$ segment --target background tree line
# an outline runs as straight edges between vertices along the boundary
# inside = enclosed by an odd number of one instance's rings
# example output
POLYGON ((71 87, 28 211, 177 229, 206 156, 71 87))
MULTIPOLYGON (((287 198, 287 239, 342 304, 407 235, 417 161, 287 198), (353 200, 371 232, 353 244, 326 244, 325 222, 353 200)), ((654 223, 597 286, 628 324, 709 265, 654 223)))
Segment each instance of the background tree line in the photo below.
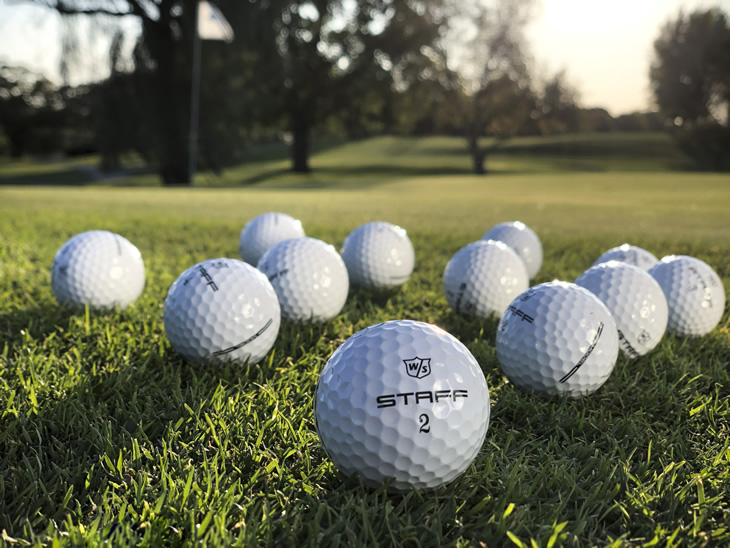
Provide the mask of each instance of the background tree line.
MULTIPOLYGON (((681 15, 665 26, 656 42, 651 77, 659 113, 634 113, 613 119, 606 110, 579 108, 576 94, 563 73, 537 78, 522 32, 530 16, 533 0, 487 0, 478 3, 455 0, 307 0, 263 0, 254 2, 216 1, 237 34, 233 43, 204 42, 203 56, 199 166, 216 172, 240 160, 241 151, 253 143, 287 140, 293 171, 308 172, 313 136, 359 138, 382 133, 409 135, 447 134, 464 137, 476 173, 486 173, 488 155, 513 135, 541 135, 578 131, 610 131, 671 130, 684 150, 706 169, 729 169, 728 106, 730 102, 730 33, 726 15, 717 9, 681 15)), ((197 0, 32 0, 57 11, 71 21, 83 17, 117 18, 132 15, 140 21, 141 31, 130 54, 124 54, 122 30, 115 31, 109 50, 109 77, 101 82, 75 87, 57 87, 44 78, 17 67, 0 67, 0 151, 16 156, 24 154, 99 152, 104 168, 119 168, 126 153, 135 153, 159 173, 164 184, 189 184, 187 164, 192 55, 197 0)), ((74 25, 70 23, 65 60, 72 63, 74 44, 74 25)))

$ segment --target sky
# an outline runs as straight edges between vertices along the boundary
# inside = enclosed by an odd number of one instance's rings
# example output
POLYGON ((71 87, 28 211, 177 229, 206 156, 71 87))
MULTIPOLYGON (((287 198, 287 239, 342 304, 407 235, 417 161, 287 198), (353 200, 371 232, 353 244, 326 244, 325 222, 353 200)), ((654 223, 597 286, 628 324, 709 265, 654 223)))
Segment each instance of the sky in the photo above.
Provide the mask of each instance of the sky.
POLYGON ((565 69, 568 82, 579 91, 579 103, 585 107, 604 107, 614 115, 651 109, 652 104, 648 73, 653 54, 653 44, 665 22, 675 18, 681 9, 688 13, 697 8, 720 7, 725 13, 730 14, 730 0, 544 0, 526 34, 539 72, 548 75, 565 69))
MULTIPOLYGON (((579 103, 585 107, 603 107, 614 115, 652 109, 648 73, 655 40, 662 26, 682 9, 690 11, 696 8, 719 7, 730 15, 730 0, 540 0, 525 36, 538 72, 545 77, 564 69, 568 82, 578 91, 579 103)), ((52 12, 12 0, 0 0, 0 60, 10 64, 19 64, 38 72, 43 72, 55 81, 61 80, 58 73, 61 34, 59 17, 52 12)), ((99 54, 89 56, 85 72, 78 78, 90 78, 104 70, 104 32, 96 32, 99 54)))

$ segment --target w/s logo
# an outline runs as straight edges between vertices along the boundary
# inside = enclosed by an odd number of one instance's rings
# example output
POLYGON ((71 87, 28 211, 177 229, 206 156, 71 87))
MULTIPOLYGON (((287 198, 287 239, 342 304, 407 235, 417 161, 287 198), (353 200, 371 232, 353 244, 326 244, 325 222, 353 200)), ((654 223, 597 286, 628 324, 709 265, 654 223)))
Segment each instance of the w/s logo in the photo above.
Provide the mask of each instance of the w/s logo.
POLYGON ((431 372, 430 358, 423 359, 416 357, 415 358, 403 361, 406 367, 406 371, 409 376, 420 379, 430 374, 431 372))

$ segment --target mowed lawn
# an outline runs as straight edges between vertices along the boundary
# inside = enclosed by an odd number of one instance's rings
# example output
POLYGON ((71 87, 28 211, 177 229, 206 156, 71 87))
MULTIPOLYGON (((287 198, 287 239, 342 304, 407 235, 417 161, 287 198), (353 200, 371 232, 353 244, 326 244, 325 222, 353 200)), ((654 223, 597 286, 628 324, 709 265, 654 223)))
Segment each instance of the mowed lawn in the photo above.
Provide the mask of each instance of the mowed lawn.
POLYGON ((480 178, 462 174, 436 174, 383 171, 383 177, 297 178, 289 176, 241 188, 0 187, 0 530, 6 543, 228 545, 530 545, 725 545, 730 543, 730 326, 728 306, 719 326, 708 336, 689 340, 667 335, 652 354, 631 363, 621 355, 611 378, 596 394, 581 400, 547 400, 521 392, 501 375, 494 347, 497 319, 460 318, 449 310, 441 287, 443 270, 450 256, 499 221, 520 219, 530 225, 542 239, 546 258, 534 284, 557 278, 572 281, 608 248, 629 241, 657 254, 692 254, 712 264, 730 291, 730 176, 663 172, 511 172, 480 178), (357 480, 340 477, 320 446, 313 423, 312 400, 318 375, 332 352, 351 334, 374 323, 400 317, 437 323, 466 344, 482 366, 491 392, 492 416, 483 450, 461 479, 433 492, 396 496, 363 488, 357 480), (398 292, 375 293, 353 287, 341 316, 322 325, 283 325, 273 351, 257 366, 190 366, 175 354, 164 335, 162 312, 166 289, 184 269, 205 258, 238 256, 238 233, 248 219, 270 209, 300 217, 308 234, 339 246, 348 232, 363 222, 380 219, 406 227, 416 249, 416 272, 398 292), (129 310, 100 313, 60 309, 50 289, 50 267, 55 251, 75 232, 101 228, 119 232, 138 246, 145 260, 148 282, 142 297, 129 310))

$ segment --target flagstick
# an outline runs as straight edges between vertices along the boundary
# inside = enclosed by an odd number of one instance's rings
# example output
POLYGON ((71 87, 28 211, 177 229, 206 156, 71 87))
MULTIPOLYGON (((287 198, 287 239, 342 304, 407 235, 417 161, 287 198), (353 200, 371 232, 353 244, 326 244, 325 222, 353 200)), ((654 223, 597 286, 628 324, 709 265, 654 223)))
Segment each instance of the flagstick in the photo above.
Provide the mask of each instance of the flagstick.
POLYGON ((200 98, 201 47, 201 41, 198 26, 198 16, 199 8, 197 5, 195 9, 194 34, 194 50, 192 80, 191 101, 190 129, 189 134, 189 163, 188 167, 189 181, 189 185, 193 187, 197 159, 198 129, 200 98))

